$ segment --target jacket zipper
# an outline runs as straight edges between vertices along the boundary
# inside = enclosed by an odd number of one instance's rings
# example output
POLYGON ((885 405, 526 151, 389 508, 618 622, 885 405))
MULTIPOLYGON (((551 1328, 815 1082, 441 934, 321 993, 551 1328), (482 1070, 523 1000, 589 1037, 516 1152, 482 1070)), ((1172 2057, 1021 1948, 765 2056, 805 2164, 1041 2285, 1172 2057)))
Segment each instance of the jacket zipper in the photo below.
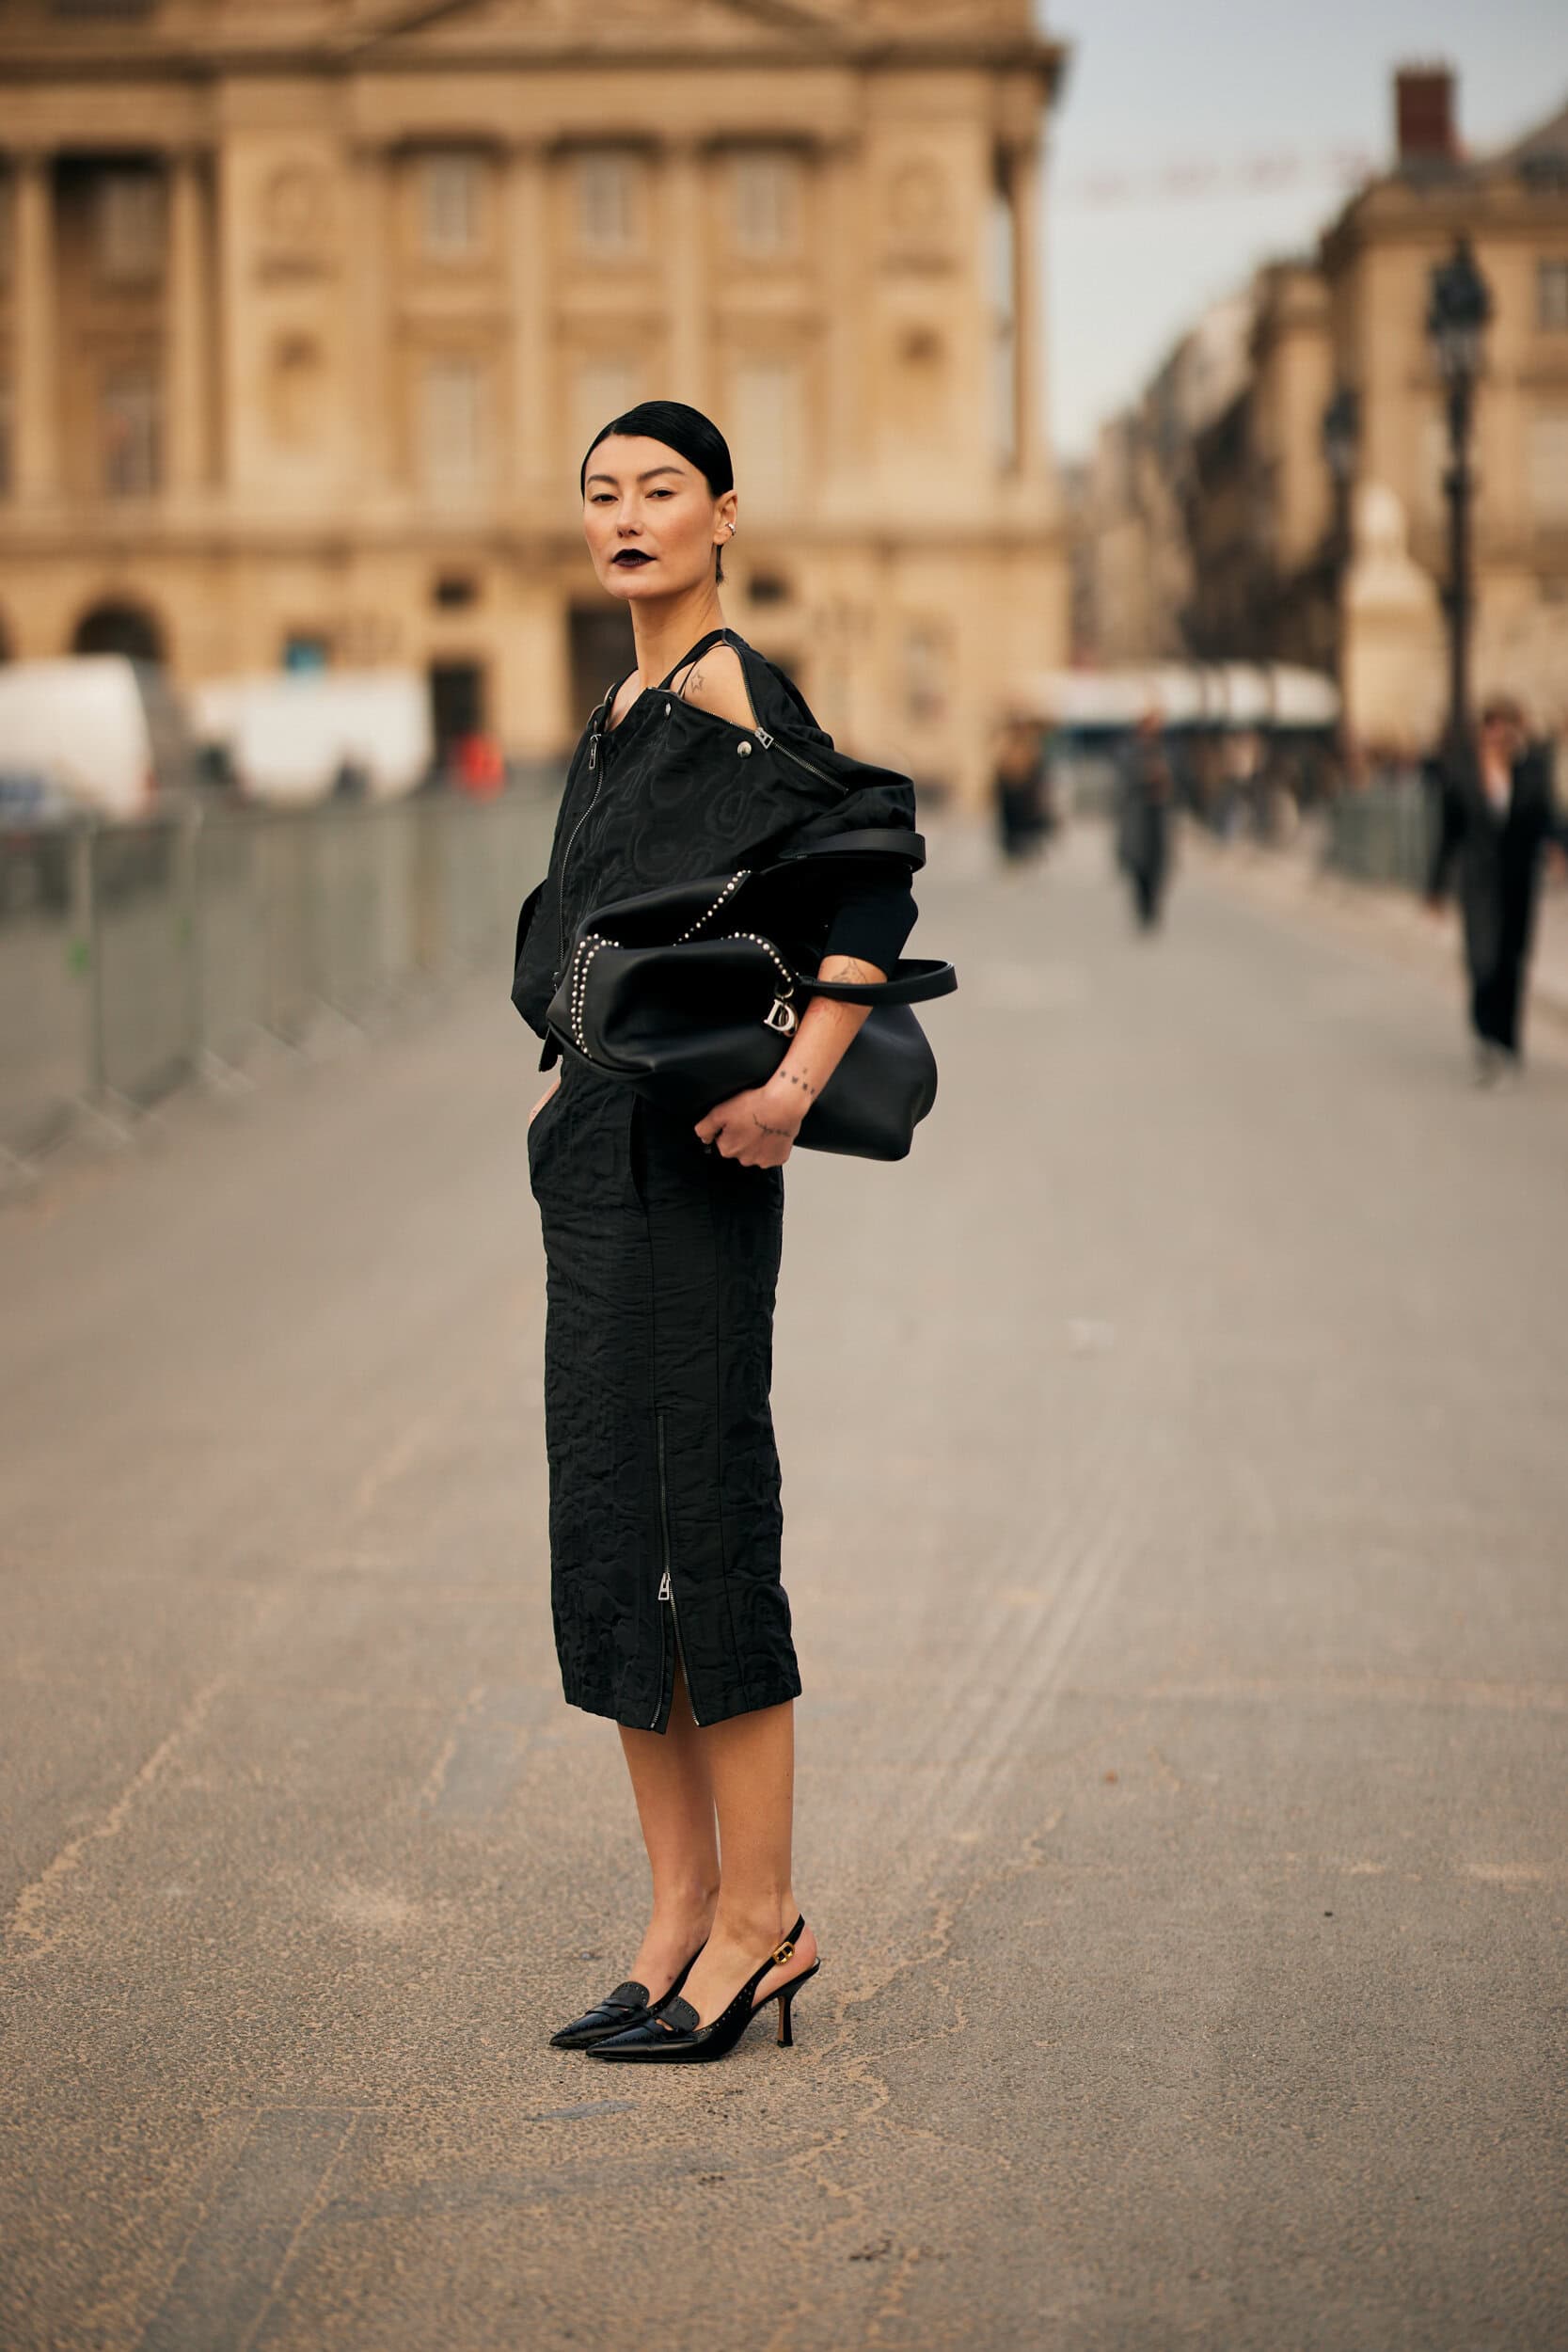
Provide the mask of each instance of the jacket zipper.
MULTIPOLYGON (((593 811, 603 788, 603 780, 599 780, 571 833, 562 857, 558 888, 558 950, 556 978, 558 985, 565 959, 564 931, 565 909, 565 882, 570 858, 577 839, 588 817, 593 811)), ((603 705, 595 713, 590 735, 588 766, 591 775, 596 772, 601 730, 600 720, 603 705)))
POLYGON ((752 730, 756 739, 763 747, 779 753, 804 771, 840 793, 845 793, 848 787, 759 726, 752 730))
MULTIPOLYGON (((657 1593, 658 1601, 669 1608, 676 1652, 687 1684, 688 1696, 694 1723, 700 1724, 692 1699, 690 1681, 687 1668, 672 1577, 672 1554, 666 1466, 665 1417, 660 1411, 657 1416, 657 1450, 663 1571, 657 1593)), ((662 1680, 661 1677, 660 1709, 662 1713, 662 1680)), ((658 1728, 657 1717, 654 1728, 658 1728)))

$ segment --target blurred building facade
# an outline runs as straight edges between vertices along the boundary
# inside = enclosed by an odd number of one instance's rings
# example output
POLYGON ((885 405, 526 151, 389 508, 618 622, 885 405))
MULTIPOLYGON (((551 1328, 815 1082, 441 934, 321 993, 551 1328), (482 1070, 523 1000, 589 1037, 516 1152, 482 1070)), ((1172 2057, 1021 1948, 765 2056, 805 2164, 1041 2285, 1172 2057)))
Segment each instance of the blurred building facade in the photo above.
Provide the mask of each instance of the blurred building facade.
POLYGON ((1066 651, 1066 564, 1042 418, 1041 133, 1063 54, 1035 30, 1030 0, 485 0, 436 8, 356 0, 17 0, 1 30, 0 631, 14 657, 110 647, 159 652, 185 680, 276 667, 405 662, 428 671, 441 734, 488 727, 524 756, 558 753, 626 656, 625 613, 598 599, 580 541, 577 466, 593 431, 638 397, 678 396, 712 412, 731 436, 742 501, 727 607, 735 625, 790 665, 834 731, 926 776, 978 790, 983 739, 1010 676, 1066 651))
POLYGON ((1477 409, 1475 676, 1479 692, 1506 688, 1523 696, 1538 723, 1559 728, 1568 722, 1568 107, 1507 151, 1471 160, 1461 152, 1450 74, 1424 69, 1396 82, 1397 162, 1349 200, 1311 255, 1260 270, 1241 300, 1245 322, 1232 375, 1211 373, 1208 402, 1169 396, 1188 340, 1131 411, 1104 429, 1102 446, 1139 445, 1142 468, 1109 467, 1103 495, 1076 509, 1075 578, 1107 583, 1079 620, 1091 657, 1130 660, 1180 651, 1202 658, 1291 660, 1339 671, 1351 727, 1366 744, 1407 751, 1432 740, 1442 720, 1447 685, 1442 589, 1447 571, 1445 401, 1425 329, 1432 270, 1466 233, 1495 301, 1477 409), (1324 460, 1323 413, 1336 394, 1348 395, 1347 468, 1338 484, 1324 460), (1141 615, 1117 583, 1140 573, 1185 582, 1141 615), (1181 559, 1169 551, 1173 514, 1181 559))

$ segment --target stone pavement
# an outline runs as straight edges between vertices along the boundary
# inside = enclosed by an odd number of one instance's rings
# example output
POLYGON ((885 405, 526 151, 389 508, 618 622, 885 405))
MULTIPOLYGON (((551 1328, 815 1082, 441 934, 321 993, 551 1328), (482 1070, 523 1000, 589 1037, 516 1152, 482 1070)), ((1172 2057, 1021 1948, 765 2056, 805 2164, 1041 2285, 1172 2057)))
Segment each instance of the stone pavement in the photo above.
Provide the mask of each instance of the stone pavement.
POLYGON ((1568 2313, 1568 2164, 1561 2122, 1568 1951, 1568 1065, 1548 1049, 1519 1093, 1471 1092, 1451 1005, 1423 973, 1245 901, 1187 863, 1162 938, 1133 938, 1097 835, 1039 872, 999 880, 972 837, 943 842, 920 940, 959 961, 964 993, 929 1017, 945 1061, 942 1103, 905 1168, 794 1164, 777 1390, 803 1673, 800 1885, 827 1954, 785 2054, 760 2028, 724 2066, 633 2079, 545 2047, 547 2028, 620 1973, 638 1924, 641 1866, 612 1731, 558 1702, 541 1556, 540 1260, 522 1169, 531 1073, 501 980, 327 1071, 171 1121, 160 1149, 56 1186, 4 1216, 4 2100, 0 2341, 8 2352, 505 2352, 1222 2347, 1224 2352, 1547 2352, 1568 2313))
MULTIPOLYGON (((1461 925, 1457 906, 1451 896, 1435 916, 1409 888, 1368 882, 1341 874, 1325 864, 1323 833, 1308 820, 1287 848, 1265 847, 1245 840, 1224 844, 1191 825, 1183 833, 1184 853, 1204 872, 1290 918, 1309 920, 1425 973, 1446 988, 1456 1007, 1466 1003, 1461 925)), ((1549 870, 1540 897, 1529 973, 1526 1045, 1530 1051, 1541 1024, 1568 1028, 1568 885, 1549 870)))

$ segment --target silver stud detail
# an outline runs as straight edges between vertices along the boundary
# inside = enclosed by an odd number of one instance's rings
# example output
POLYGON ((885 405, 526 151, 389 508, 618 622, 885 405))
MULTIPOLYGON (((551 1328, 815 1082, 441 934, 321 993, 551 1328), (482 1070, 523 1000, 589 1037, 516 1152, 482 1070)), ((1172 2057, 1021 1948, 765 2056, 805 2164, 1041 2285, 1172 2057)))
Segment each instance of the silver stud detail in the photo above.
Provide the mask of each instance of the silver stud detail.
POLYGON ((744 756, 750 755, 752 746, 750 740, 743 740, 736 745, 737 755, 744 756))

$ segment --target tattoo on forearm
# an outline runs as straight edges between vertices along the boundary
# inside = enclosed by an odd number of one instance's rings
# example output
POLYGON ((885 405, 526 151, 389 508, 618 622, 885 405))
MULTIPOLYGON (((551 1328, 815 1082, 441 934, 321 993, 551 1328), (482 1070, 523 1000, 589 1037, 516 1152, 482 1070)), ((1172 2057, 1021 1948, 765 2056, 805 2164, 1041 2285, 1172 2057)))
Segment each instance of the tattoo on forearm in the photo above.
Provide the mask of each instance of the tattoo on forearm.
POLYGON ((781 1066, 776 1075, 785 1082, 804 1092, 807 1097, 815 1099, 818 1091, 817 1088, 812 1084, 808 1080, 784 1067, 781 1066))

